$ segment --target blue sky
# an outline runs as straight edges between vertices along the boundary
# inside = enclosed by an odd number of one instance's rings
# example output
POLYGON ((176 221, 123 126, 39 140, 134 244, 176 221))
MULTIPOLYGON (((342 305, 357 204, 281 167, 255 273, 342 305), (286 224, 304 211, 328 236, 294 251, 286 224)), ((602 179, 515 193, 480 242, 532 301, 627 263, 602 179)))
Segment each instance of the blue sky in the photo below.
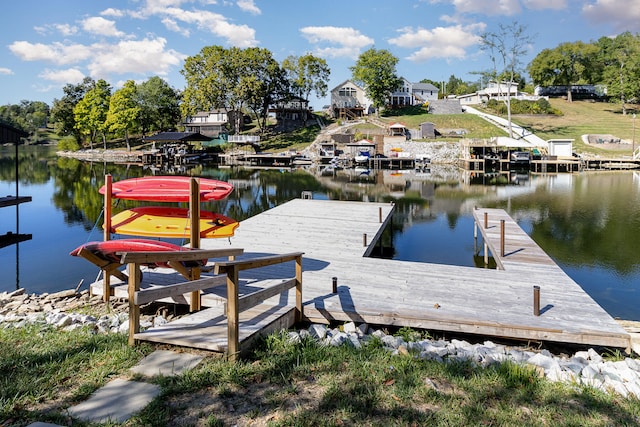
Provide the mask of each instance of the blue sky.
MULTIPOLYGON (((311 53, 326 59, 331 69, 330 89, 350 78, 349 67, 354 65, 358 55, 369 48, 386 49, 399 58, 398 73, 413 82, 426 78, 437 81, 448 80, 452 74, 466 81, 475 81, 479 78, 472 72, 491 69, 490 59, 479 48, 478 40, 481 34, 515 22, 524 25, 534 40, 523 62, 527 64, 540 51, 568 41, 593 41, 603 36, 614 36, 624 31, 640 32, 640 0, 331 0, 316 1, 298 0, 60 0, 3 1, 3 27, 0 35, 2 51, 0 58, 0 105, 16 103, 23 99, 43 101, 51 104, 54 98, 61 98, 64 84, 80 82, 85 76, 105 79, 117 90, 128 78, 140 82, 154 75, 162 76, 173 88, 184 89, 184 81, 180 73, 186 57, 197 54, 204 46, 215 45, 245 47, 256 46, 269 49, 278 62, 291 55, 311 53)), ((317 110, 329 100, 312 98, 312 104, 317 110)))

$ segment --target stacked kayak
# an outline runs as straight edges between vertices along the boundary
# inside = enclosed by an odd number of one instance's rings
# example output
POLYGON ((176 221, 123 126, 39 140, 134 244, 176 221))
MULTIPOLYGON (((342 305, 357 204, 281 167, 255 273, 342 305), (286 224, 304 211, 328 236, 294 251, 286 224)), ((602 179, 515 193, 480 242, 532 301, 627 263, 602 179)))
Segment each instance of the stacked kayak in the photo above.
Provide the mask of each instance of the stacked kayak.
MULTIPOLYGON (((199 221, 195 224, 190 217, 190 209, 164 206, 145 206, 125 210, 110 218, 110 233, 132 236, 167 238, 190 238, 192 226, 198 228, 200 238, 228 238, 233 236, 240 223, 221 214, 205 211, 199 211, 199 221)), ((191 177, 177 176, 151 176, 121 180, 111 184, 111 198, 142 201, 177 203, 191 202, 192 196, 198 199, 196 203, 223 200, 233 191, 233 186, 227 182, 202 178, 198 179, 198 194, 192 194, 191 177)), ((73 250, 69 255, 76 256, 83 256, 102 268, 106 265, 119 262, 118 252, 145 252, 190 250, 181 246, 161 241, 132 238, 90 242, 73 250)), ((108 197, 106 184, 99 189, 100 193, 108 197)), ((206 259, 201 263, 193 263, 184 267, 194 267, 206 264, 206 259)), ((149 267, 169 267, 164 264, 154 264, 149 267)))

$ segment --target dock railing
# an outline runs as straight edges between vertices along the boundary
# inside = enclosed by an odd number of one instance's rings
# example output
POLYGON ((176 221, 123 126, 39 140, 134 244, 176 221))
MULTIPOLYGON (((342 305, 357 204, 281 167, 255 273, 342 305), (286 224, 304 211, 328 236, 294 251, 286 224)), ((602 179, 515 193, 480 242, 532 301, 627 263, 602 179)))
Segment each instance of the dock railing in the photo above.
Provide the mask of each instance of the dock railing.
POLYGON ((214 250, 195 250, 171 252, 118 252, 122 264, 128 264, 129 334, 129 345, 135 345, 135 335, 140 332, 140 306, 155 301, 165 298, 182 296, 186 293, 191 293, 192 307, 200 308, 200 300, 201 291, 226 285, 226 298, 220 297, 226 304, 225 310, 227 319, 227 335, 228 339, 227 356, 230 360, 236 360, 240 354, 239 325, 239 313, 253 307, 274 296, 294 287, 296 288, 296 308, 295 319, 298 323, 302 318, 302 252, 253 258, 235 261, 235 256, 243 253, 243 249, 218 249, 214 250), (214 261, 214 275, 171 285, 159 286, 140 290, 140 265, 154 262, 173 264, 228 256, 228 261, 214 261), (283 281, 243 296, 239 296, 239 271, 283 263, 295 260, 295 277, 283 281), (199 300, 194 302, 194 298, 199 300))

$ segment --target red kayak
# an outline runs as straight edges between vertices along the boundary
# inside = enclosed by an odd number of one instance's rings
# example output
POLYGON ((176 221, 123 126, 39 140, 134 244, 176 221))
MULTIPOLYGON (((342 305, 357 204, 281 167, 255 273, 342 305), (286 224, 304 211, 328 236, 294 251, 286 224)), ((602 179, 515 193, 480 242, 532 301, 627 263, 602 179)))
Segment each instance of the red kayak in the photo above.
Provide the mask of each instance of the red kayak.
MULTIPOLYGON (((191 177, 179 176, 146 176, 148 177, 132 178, 123 180, 112 183, 112 197, 120 199, 152 201, 157 202, 188 202, 190 198, 190 183, 191 177)), ((198 178, 199 182, 200 202, 220 200, 225 198, 233 191, 233 186, 226 182, 217 180, 202 178, 198 178)), ((105 185, 99 189, 100 194, 105 194, 105 185)))
MULTIPOLYGON (((119 240, 99 241, 89 242, 73 250, 69 255, 78 256, 81 249, 85 249, 102 259, 112 262, 120 263, 120 258, 115 254, 119 252, 144 252, 167 251, 187 251, 191 249, 166 242, 143 239, 117 239, 119 240)), ((206 264, 207 260, 196 261, 182 263, 186 267, 191 267, 202 266, 206 264)), ((154 263, 149 265, 152 267, 169 267, 166 263, 154 263)))

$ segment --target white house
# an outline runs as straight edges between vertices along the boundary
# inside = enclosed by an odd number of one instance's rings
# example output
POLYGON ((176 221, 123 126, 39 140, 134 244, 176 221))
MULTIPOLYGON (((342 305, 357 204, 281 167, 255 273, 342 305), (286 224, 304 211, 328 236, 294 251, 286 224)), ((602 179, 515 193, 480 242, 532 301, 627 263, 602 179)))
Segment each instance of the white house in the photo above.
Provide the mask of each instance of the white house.
POLYGON ((542 97, 540 96, 530 95, 519 91, 517 82, 510 84, 504 81, 500 83, 494 81, 490 81, 487 87, 471 94, 460 95, 456 97, 460 101, 461 105, 475 105, 485 103, 491 99, 502 101, 506 100, 509 94, 510 98, 524 100, 536 100, 542 97))
POLYGON ((225 127, 229 120, 226 111, 219 109, 215 109, 210 111, 205 111, 199 112, 192 116, 188 116, 183 123, 186 132, 197 132, 213 138, 218 137, 220 133, 224 131, 225 127))
POLYGON ((331 112, 334 117, 347 118, 352 118, 361 117, 369 113, 369 109, 373 103, 368 98, 363 88, 362 88, 350 80, 346 80, 331 90, 331 112))
POLYGON ((394 107, 398 107, 420 105, 431 100, 437 100, 438 98, 439 89, 430 83, 411 83, 405 78, 401 78, 402 82, 401 86, 391 94, 390 105, 394 107))

